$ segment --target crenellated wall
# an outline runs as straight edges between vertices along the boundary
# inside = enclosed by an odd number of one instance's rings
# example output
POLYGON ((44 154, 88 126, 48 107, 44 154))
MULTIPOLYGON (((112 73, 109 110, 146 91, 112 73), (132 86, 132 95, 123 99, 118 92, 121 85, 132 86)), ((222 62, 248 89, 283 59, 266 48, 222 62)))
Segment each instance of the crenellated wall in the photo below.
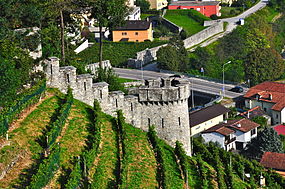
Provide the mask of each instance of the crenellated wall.
POLYGON ((88 74, 78 75, 76 73, 76 68, 72 66, 59 67, 59 59, 55 57, 52 57, 44 61, 45 65, 45 71, 47 79, 47 86, 57 88, 62 92, 66 94, 68 87, 72 87, 74 98, 92 106, 95 98, 99 101, 103 111, 109 115, 116 116, 116 111, 121 109, 123 112, 127 122, 147 132, 150 125, 155 125, 156 130, 159 137, 166 140, 170 145, 174 146, 177 140, 182 143, 188 155, 191 155, 190 140, 189 114, 188 111, 188 99, 190 95, 189 82, 182 79, 177 80, 172 78, 163 78, 156 80, 146 80, 145 85, 129 90, 129 96, 120 91, 109 92, 108 84, 104 82, 97 83, 93 83, 93 75, 88 74))

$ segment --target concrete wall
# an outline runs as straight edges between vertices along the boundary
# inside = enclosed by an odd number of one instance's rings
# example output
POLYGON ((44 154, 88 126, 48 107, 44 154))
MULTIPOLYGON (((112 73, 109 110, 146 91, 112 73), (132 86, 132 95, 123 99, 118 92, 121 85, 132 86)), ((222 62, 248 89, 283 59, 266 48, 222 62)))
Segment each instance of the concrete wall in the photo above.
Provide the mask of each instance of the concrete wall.
POLYGON ((174 147, 177 140, 183 144, 184 148, 188 155, 191 155, 190 140, 189 118, 188 109, 188 100, 190 93, 189 84, 187 80, 180 79, 177 84, 174 85, 173 78, 162 78, 159 80, 148 80, 145 86, 140 86, 129 91, 129 95, 125 96, 123 92, 117 91, 109 92, 108 84, 104 82, 98 83, 92 83, 93 75, 88 74, 78 75, 76 73, 76 68, 72 66, 59 67, 59 59, 55 57, 51 57, 43 62, 47 65, 44 67, 47 79, 47 86, 57 88, 63 93, 67 92, 68 86, 72 89, 74 98, 92 106, 95 99, 99 100, 102 110, 106 113, 116 117, 116 111, 121 109, 123 112, 127 122, 147 132, 150 125, 155 125, 156 130, 159 137, 166 140, 170 145, 174 147))
POLYGON ((202 42, 212 36, 219 33, 224 31, 223 22, 219 22, 199 32, 184 40, 184 44, 185 48, 189 48, 198 44, 202 42))
POLYGON ((163 25, 164 25, 168 28, 169 28, 171 32, 175 33, 179 33, 181 32, 183 28, 170 21, 163 17, 162 16, 162 21, 163 25))

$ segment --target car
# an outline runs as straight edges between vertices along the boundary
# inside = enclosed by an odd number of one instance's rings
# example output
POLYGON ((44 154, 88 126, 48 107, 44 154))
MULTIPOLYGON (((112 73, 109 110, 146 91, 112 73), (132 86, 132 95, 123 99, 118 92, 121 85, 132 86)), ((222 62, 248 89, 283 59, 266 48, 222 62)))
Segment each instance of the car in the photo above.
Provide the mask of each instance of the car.
POLYGON ((243 88, 239 86, 235 86, 234 88, 230 89, 230 91, 238 93, 241 93, 245 90, 243 88))
POLYGON ((184 76, 177 74, 175 74, 168 77, 175 78, 182 78, 184 76))

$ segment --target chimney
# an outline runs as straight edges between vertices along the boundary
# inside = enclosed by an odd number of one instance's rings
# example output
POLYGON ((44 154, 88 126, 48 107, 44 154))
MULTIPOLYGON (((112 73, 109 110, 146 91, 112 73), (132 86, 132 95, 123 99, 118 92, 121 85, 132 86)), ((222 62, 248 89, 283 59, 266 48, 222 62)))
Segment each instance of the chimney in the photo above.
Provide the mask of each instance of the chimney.
POLYGON ((247 117, 249 120, 250 113, 251 112, 247 111, 247 117))
POLYGON ((273 98, 271 93, 269 93, 269 100, 272 100, 273 98))

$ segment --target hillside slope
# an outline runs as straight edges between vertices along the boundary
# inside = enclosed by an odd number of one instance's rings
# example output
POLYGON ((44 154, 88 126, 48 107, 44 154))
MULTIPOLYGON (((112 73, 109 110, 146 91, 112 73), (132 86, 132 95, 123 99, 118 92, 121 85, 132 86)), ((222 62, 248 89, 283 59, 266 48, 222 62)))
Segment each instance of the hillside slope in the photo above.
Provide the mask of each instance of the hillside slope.
POLYGON ((14 165, 0 182, 0 188, 23 188, 30 185, 32 179, 34 183, 37 178, 33 177, 45 164, 52 163, 50 157, 57 158, 57 156, 52 156, 55 152, 59 153, 57 168, 52 173, 51 179, 45 181, 44 188, 145 188, 187 188, 187 183, 190 188, 258 188, 260 174, 266 178, 268 186, 278 188, 285 186, 285 181, 272 171, 267 171, 256 162, 251 162, 239 156, 222 150, 212 144, 206 145, 197 140, 194 141, 194 148, 195 156, 189 157, 178 147, 174 149, 168 145, 162 140, 158 139, 155 144, 150 134, 125 123, 123 117, 114 118, 101 112, 98 108, 94 108, 75 100, 59 135, 56 140, 59 151, 52 147, 45 157, 44 153, 47 130, 58 117, 65 102, 63 95, 54 95, 43 102, 23 120, 19 121, 19 127, 11 133, 11 145, 0 148, 0 155, 1 171, 15 161, 14 165), (243 173, 250 173, 252 178, 244 178, 243 173), (18 154, 22 154, 20 158, 16 158, 18 154))

